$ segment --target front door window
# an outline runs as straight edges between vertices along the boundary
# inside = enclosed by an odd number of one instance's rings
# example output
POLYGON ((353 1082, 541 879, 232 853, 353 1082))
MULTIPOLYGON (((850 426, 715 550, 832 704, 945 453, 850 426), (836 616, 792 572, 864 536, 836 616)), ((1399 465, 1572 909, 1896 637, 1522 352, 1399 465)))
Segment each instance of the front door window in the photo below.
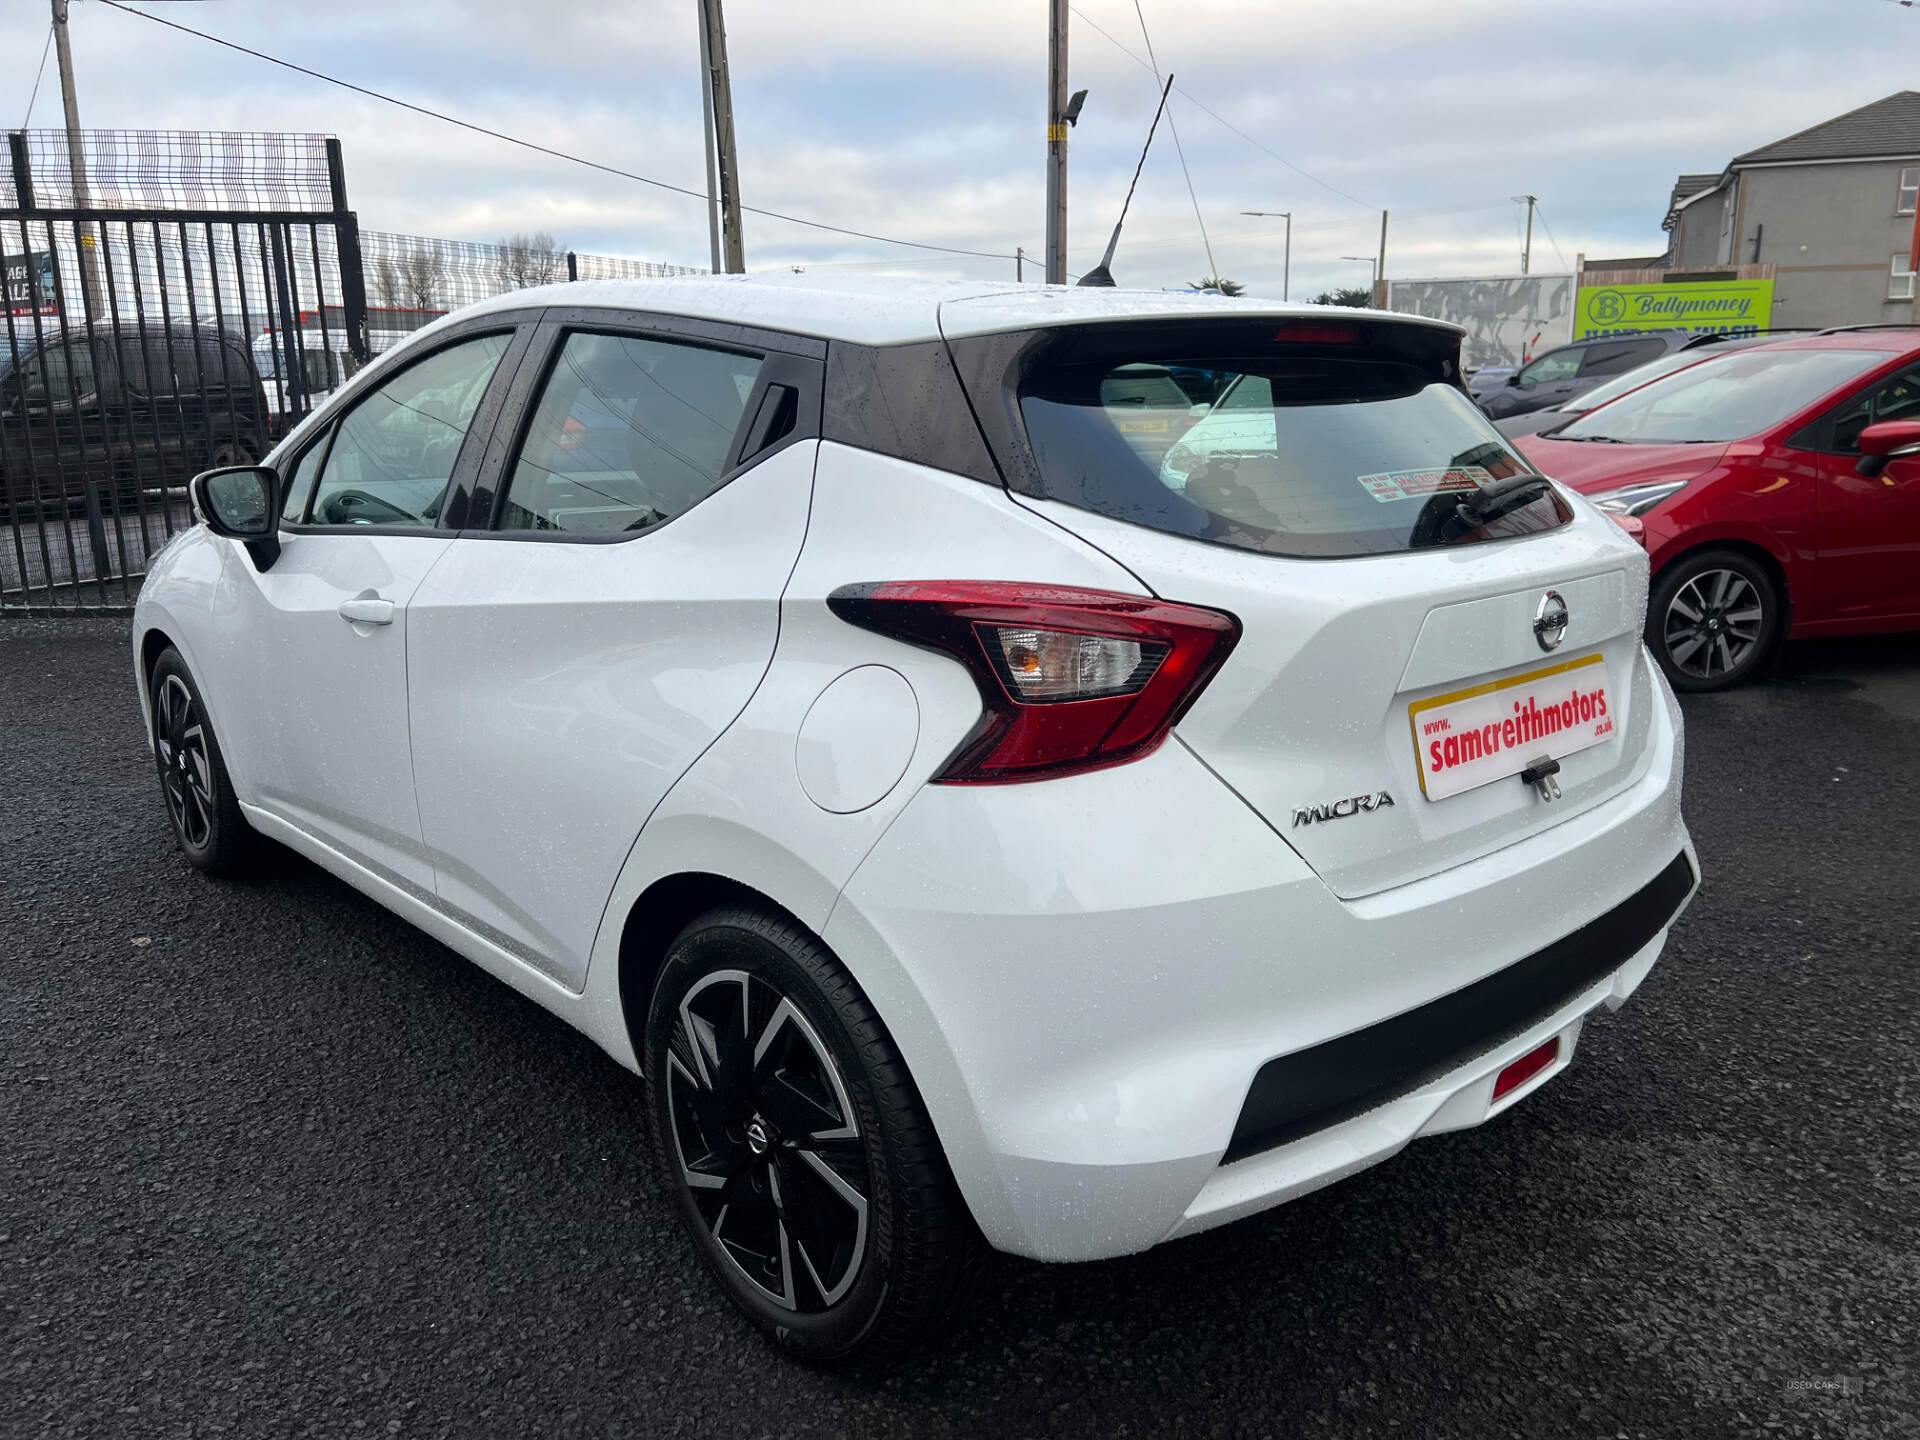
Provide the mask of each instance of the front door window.
POLYGON ((470 425, 511 337, 502 333, 477 337, 442 350, 394 374, 344 413, 315 490, 307 519, 314 525, 434 526, 470 425))

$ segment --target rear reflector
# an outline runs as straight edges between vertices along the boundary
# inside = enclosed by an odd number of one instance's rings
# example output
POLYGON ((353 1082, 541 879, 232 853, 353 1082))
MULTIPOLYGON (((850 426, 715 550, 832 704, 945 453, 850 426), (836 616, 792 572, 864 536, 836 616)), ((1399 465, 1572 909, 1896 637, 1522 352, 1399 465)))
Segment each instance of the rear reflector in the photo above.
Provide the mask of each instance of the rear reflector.
POLYGON ((1509 1093, 1525 1084, 1553 1064, 1559 1058, 1560 1038, 1556 1036, 1510 1064, 1501 1071, 1495 1083, 1492 1099, 1496 1102, 1509 1093))
POLYGON ((1160 744, 1228 655, 1241 632, 1237 619, 1223 612, 1112 592, 1054 585, 968 581, 913 581, 846 586, 827 597, 832 612, 851 624, 954 657, 969 669, 983 702, 982 720, 939 773, 934 783, 973 784, 1034 780, 1116 765, 1148 754, 1160 744))

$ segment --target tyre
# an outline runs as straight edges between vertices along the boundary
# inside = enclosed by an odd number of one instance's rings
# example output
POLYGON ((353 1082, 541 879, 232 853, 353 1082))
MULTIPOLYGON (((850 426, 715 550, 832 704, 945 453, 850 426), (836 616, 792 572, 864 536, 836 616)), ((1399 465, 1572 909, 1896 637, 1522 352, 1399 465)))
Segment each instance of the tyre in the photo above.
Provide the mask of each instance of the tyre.
POLYGON ((1666 568, 1655 581, 1649 602, 1646 642, 1676 690, 1699 692, 1730 688, 1751 679, 1773 652, 1783 621, 1784 598, 1766 567, 1740 551, 1716 549, 1689 554, 1666 568))
POLYGON ((257 458, 251 445, 245 439, 227 438, 218 442, 210 452, 204 469, 212 469, 254 465, 257 458))
POLYGON ((247 872, 257 859, 263 842, 243 817, 200 693, 178 651, 169 646, 156 661, 149 681, 155 759, 167 812, 177 842, 191 864, 209 874, 231 876, 247 872))
POLYGON ((690 1237, 706 1266, 742 1313, 797 1358, 821 1363, 895 1356, 948 1322, 977 1281, 988 1252, 957 1189, 906 1066, 860 990, 829 951, 795 922, 747 908, 708 912, 681 932, 666 955, 649 1007, 643 1059, 656 1152, 690 1237))

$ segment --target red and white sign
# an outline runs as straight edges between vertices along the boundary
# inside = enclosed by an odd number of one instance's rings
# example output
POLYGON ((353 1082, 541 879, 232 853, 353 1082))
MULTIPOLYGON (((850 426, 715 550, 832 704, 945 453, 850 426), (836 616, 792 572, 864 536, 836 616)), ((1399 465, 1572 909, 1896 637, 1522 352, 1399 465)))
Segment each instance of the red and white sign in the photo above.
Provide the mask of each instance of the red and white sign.
POLYGON ((1489 471, 1478 465, 1441 469, 1392 471, 1359 476, 1359 482, 1378 502, 1388 502, 1445 493, 1472 493, 1490 483, 1493 477, 1489 471))
POLYGON ((1596 654, 1512 678, 1417 702, 1409 707, 1422 789, 1428 800, 1439 800, 1518 773, 1542 758, 1557 759, 1604 742, 1615 732, 1614 699, 1604 658, 1596 654))

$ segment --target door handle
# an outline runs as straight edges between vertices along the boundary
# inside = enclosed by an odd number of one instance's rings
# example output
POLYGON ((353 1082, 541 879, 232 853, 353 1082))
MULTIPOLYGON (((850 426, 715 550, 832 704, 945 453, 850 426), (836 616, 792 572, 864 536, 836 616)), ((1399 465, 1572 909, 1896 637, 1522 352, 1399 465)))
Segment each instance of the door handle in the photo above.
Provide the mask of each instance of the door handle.
POLYGON ((395 608, 394 602, 373 596, 361 596, 342 602, 337 609, 343 619, 355 624, 382 625, 392 624, 395 608))

